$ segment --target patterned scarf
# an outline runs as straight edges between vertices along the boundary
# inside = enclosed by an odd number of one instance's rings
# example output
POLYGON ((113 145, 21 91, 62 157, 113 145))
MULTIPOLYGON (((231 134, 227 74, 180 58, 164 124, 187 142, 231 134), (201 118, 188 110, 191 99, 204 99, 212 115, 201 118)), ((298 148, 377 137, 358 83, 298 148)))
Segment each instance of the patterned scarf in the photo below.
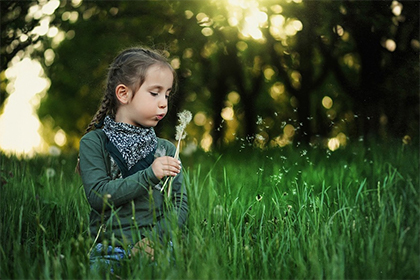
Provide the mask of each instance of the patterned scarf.
POLYGON ((124 123, 116 122, 110 117, 106 115, 104 122, 103 130, 111 142, 118 150, 122 155, 127 164, 128 169, 130 169, 140 160, 144 158, 157 147, 157 138, 153 128, 136 127, 136 126, 124 123))

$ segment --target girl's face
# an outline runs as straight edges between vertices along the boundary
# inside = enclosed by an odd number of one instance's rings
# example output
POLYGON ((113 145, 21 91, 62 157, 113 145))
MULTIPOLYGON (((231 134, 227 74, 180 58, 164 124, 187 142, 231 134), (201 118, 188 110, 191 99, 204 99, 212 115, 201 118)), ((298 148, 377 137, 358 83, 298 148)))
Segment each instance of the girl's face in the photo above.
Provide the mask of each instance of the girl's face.
POLYGON ((127 102, 120 104, 116 116, 116 121, 130 124, 135 126, 152 127, 156 126, 160 120, 164 118, 168 109, 168 98, 172 88, 174 78, 171 70, 167 66, 156 64, 149 67, 146 74, 145 80, 138 90, 135 93, 127 87, 127 102))

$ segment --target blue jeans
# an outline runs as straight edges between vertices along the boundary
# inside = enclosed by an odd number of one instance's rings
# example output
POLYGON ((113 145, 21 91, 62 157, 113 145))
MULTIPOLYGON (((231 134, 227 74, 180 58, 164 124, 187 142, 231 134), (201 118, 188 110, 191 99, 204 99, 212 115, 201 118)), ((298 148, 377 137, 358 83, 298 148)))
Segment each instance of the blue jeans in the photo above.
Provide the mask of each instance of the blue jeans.
MULTIPOLYGON (((112 273, 114 273, 115 269, 121 266, 121 261, 128 259, 130 255, 130 251, 128 252, 120 247, 114 247, 110 245, 106 248, 102 243, 98 243, 92 250, 90 254, 90 268, 94 269, 99 271, 108 270, 112 273)), ((174 265, 175 265, 175 258, 173 249, 173 245, 172 241, 169 241, 168 248, 171 252, 171 256, 169 257, 168 261, 174 265)), ((154 261, 149 265, 155 266, 158 264, 154 261)), ((128 246, 128 249, 131 250, 132 246, 128 246)))
POLYGON ((120 247, 114 247, 110 245, 106 248, 102 243, 98 243, 93 249, 90 255, 90 265, 91 269, 98 269, 96 270, 109 269, 113 273, 115 268, 120 266, 120 261, 124 259, 128 259, 129 255, 130 254, 120 247))

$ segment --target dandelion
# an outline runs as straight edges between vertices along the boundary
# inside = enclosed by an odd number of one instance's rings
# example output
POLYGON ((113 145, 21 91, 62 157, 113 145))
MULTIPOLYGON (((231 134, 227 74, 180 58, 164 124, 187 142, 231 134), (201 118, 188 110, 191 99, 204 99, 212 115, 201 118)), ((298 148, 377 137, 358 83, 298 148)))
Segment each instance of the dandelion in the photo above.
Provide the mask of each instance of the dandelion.
POLYGON ((61 154, 61 150, 56 146, 50 146, 49 149, 49 154, 52 156, 56 157, 60 155, 61 154))
POLYGON ((183 155, 188 156, 192 155, 197 149, 197 145, 194 143, 190 143, 188 144, 186 145, 188 146, 185 146, 182 152, 183 155))
POLYGON ((224 211, 223 206, 219 205, 216 205, 213 210, 213 214, 218 216, 222 216, 222 215, 224 211))
MULTIPOLYGON (((186 136, 185 127, 190 123, 192 119, 192 115, 190 111, 186 110, 182 112, 178 113, 179 123, 179 124, 176 128, 176 132, 175 139, 178 140, 176 151, 174 157, 175 159, 179 159, 180 146, 181 140, 185 138, 186 136)), ((171 189, 172 177, 170 183, 169 181, 168 193, 168 197, 170 197, 171 191, 171 189)), ((161 190, 162 191, 164 190, 167 183, 168 183, 169 177, 168 177, 162 187, 161 190)))
POLYGON ((155 156, 156 157, 162 157, 166 155, 166 151, 165 147, 161 146, 160 146, 156 149, 155 156))
POLYGON ((46 176, 47 178, 51 178, 55 176, 56 174, 55 170, 52 168, 47 168, 46 171, 46 176))
POLYGON ((189 124, 192 119, 192 115, 190 111, 184 110, 183 112, 179 113, 178 112, 179 124, 176 128, 176 133, 175 140, 178 140, 177 147, 175 155, 175 157, 177 160, 179 156, 180 146, 180 141, 186 137, 185 127, 189 124))

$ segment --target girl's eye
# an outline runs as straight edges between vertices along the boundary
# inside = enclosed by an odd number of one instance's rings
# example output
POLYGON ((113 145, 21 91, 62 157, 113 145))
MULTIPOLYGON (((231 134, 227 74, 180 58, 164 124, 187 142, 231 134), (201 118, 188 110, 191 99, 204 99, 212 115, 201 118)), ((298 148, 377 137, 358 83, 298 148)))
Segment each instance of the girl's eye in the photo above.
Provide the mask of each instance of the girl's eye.
POLYGON ((169 99, 170 95, 165 95, 165 98, 168 99, 169 99))
POLYGON ((150 92, 152 96, 157 96, 158 94, 159 93, 151 92, 150 92))

